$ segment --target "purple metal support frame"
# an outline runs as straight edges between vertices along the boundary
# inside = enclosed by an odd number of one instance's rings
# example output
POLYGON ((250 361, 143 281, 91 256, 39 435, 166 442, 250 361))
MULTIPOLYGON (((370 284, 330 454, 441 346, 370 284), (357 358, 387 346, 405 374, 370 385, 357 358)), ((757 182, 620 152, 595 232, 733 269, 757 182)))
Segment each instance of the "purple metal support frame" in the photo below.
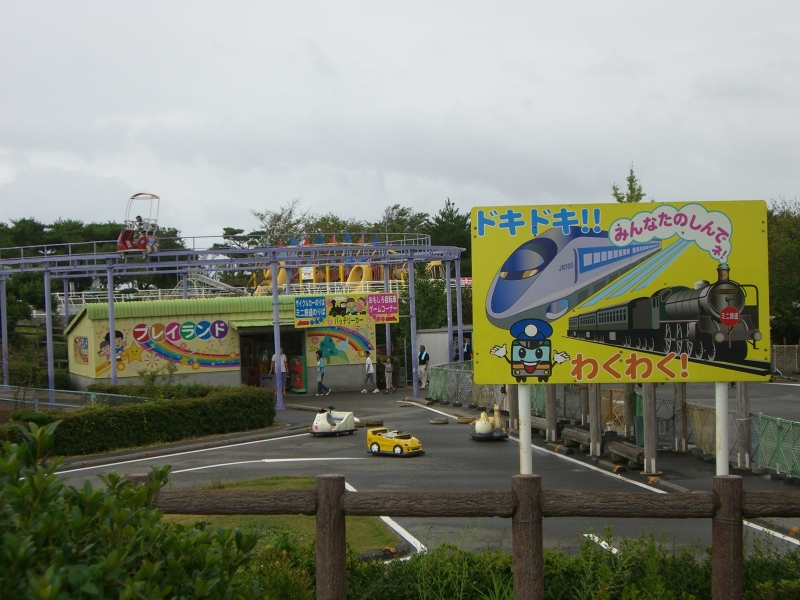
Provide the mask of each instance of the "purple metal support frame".
POLYGON ((414 264, 413 253, 408 262, 409 299, 410 315, 411 346, 412 366, 412 375, 413 379, 412 388, 412 398, 418 398, 418 377, 419 359, 417 351, 417 342, 416 338, 417 334, 416 319, 415 295, 414 264))
POLYGON ((446 294, 447 296, 446 302, 447 312, 448 346, 447 362, 453 362, 453 334, 452 311, 451 269, 451 265, 450 261, 445 261, 446 294))
MULTIPOLYGON (((386 357, 392 357, 391 344, 391 339, 390 324, 386 322, 385 327, 386 349, 386 357)), ((389 264, 387 263, 383 265, 384 283, 384 292, 387 293, 389 292, 389 264)), ((392 386, 392 382, 387 382, 387 386, 390 387, 392 386)))
POLYGON ((45 319, 47 360, 49 399, 50 407, 54 408, 55 403, 54 384, 53 337, 51 295, 50 276, 49 271, 45 270, 44 273, 45 319))
POLYGON ((109 341, 110 380, 112 385, 117 385, 117 370, 116 359, 117 357, 116 348, 114 304, 114 295, 113 268, 109 259, 107 270, 108 309, 109 341))
POLYGON ((65 277, 62 279, 63 289, 64 305, 63 326, 65 330, 68 326, 70 321, 69 314, 69 279, 65 277))
POLYGON ((6 292, 6 277, 0 277, 0 313, 0 336, 2 336, 2 371, 3 385, 8 387, 9 383, 8 336, 8 330, 6 292))
POLYGON ((459 346, 458 350, 460 363, 464 361, 464 339, 463 330, 462 307, 461 282, 460 259, 455 259, 455 266, 456 291, 457 305, 457 318, 458 340, 459 346))
MULTIPOLYGON (((448 261, 457 260, 461 252, 460 248, 431 245, 429 236, 422 234, 402 234, 399 243, 387 233, 385 245, 320 244, 300 246, 290 252, 273 250, 276 240, 267 235, 259 240, 263 246, 243 248, 229 242, 229 247, 214 246, 208 238, 181 238, 186 248, 156 252, 146 256, 144 262, 132 261, 118 252, 98 252, 98 242, 4 249, 0 264, 0 334, 2 338, 3 384, 9 385, 6 292, 6 282, 9 276, 23 272, 48 272, 49 276, 66 280, 84 277, 96 277, 105 272, 107 276, 110 378, 112 384, 117 384, 117 375, 114 308, 114 275, 127 276, 187 273, 190 269, 207 267, 217 270, 237 270, 249 268, 263 268, 265 257, 272 262, 275 330, 278 349, 280 342, 277 279, 278 259, 287 271, 287 293, 292 271, 303 266, 331 267, 357 262, 383 262, 386 269, 402 265, 409 266, 410 275, 412 324, 412 344, 416 346, 416 312, 414 303, 413 270, 415 262, 448 261)), ((461 331, 460 294, 460 265, 456 262, 459 327, 461 331)), ((418 393, 417 387, 418 361, 415 347, 412 354, 414 370, 414 395, 418 393)), ((69 303, 65 293, 65 321, 68 325, 69 303)), ((279 389, 277 406, 283 409, 282 389, 279 389)), ((52 327, 52 306, 46 313, 52 327)), ((52 361, 52 345, 48 350, 48 360, 52 361)), ((463 343, 463 331, 459 339, 463 343)))
MULTIPOLYGON (((273 316, 274 326, 273 325, 275 349, 275 378, 276 410, 284 410, 282 383, 282 368, 280 332, 279 309, 279 299, 277 279, 278 271, 278 264, 275 258, 275 254, 273 251, 270 266, 271 271, 273 316)), ((288 384, 288 374, 287 372, 287 386, 288 384)))

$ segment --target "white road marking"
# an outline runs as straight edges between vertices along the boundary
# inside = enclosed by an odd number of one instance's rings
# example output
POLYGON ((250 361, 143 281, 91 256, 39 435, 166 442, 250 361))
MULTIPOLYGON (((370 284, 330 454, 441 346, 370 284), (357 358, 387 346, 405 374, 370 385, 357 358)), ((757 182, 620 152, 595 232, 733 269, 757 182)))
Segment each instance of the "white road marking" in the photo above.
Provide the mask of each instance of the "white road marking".
POLYGON ((182 456, 190 454, 230 448, 252 444, 283 440, 298 437, 308 436, 311 434, 305 433, 303 434, 297 434, 286 436, 240 443, 188 451, 169 454, 158 456, 148 457, 98 465, 78 468, 74 469, 66 469, 62 471, 56 471, 60 474, 64 474, 88 470, 105 468, 145 461, 157 460, 177 456, 182 456))
POLYGON ((587 533, 582 535, 589 539, 590 539, 604 549, 611 552, 613 554, 619 554, 620 550, 598 537, 596 534, 587 533))
MULTIPOLYGON (((542 453, 551 455, 573 463, 580 466, 597 472, 602 474, 639 487, 654 493, 666 494, 668 492, 664 490, 658 489, 644 483, 636 481, 583 462, 547 449, 531 444, 532 449, 536 450, 542 453)), ((756 524, 743 519, 743 524, 753 529, 778 538, 790 543, 800 546, 800 541, 791 537, 756 524)), ((452 418, 457 419, 457 417, 426 406, 413 403, 415 405, 430 411, 452 418)), ((519 442, 518 438, 509 436, 509 439, 519 442)), ((784 385, 800 385, 800 384, 781 384, 784 385)), ((597 542, 596 535, 592 539, 597 542)), ((583 534, 589 536, 594 534, 583 534)))
MULTIPOLYGON (((426 552, 427 548, 416 538, 413 536, 404 528, 391 518, 380 515, 379 519, 385 523, 393 530, 410 544, 413 546, 417 553, 426 552)), ((345 487, 348 491, 357 492, 357 490, 351 485, 345 482, 345 487)))
MULTIPOLYGON (((603 474, 640 487, 654 493, 667 494, 667 491, 654 488, 646 484, 629 479, 622 476, 582 462, 564 455, 542 448, 532 444, 531 447, 541 452, 555 456, 572 462, 603 474)), ((754 529, 800 546, 800 541, 775 531, 766 528, 746 520, 743 520, 743 524, 754 529)), ((509 437, 509 439, 519 442, 518 438, 509 437)))
POLYGON ((325 458, 294 458, 272 459, 264 459, 226 463, 214 464, 191 468, 173 471, 169 474, 176 474, 213 468, 246 464, 261 463, 284 463, 307 462, 328 461, 351 460, 363 460, 363 458, 357 457, 329 457, 325 458))

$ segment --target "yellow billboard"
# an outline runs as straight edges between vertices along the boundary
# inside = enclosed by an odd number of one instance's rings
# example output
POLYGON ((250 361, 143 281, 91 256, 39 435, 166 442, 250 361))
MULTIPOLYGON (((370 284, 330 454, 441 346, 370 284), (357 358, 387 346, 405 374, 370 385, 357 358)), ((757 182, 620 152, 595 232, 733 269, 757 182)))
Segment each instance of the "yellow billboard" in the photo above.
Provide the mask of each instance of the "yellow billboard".
POLYGON ((770 376, 766 209, 764 201, 723 201, 715 202, 476 207, 472 211, 472 250, 474 314, 474 379, 479 384, 528 382, 585 383, 741 381, 762 380, 770 376))

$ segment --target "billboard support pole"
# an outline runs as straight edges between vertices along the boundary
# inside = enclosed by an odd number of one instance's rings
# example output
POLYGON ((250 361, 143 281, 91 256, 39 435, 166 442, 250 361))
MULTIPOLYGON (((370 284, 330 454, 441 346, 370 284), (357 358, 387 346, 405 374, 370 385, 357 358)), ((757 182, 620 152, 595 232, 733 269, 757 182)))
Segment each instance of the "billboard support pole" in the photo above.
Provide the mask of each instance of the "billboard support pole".
POLYGON ((9 384, 9 368, 8 345, 8 327, 7 308, 6 285, 6 280, 5 276, 0 275, 0 335, 2 338, 2 374, 3 386, 7 387, 9 384))
POLYGON ((418 393, 419 357, 417 349, 417 326, 415 300, 416 296, 415 291, 414 267, 413 252, 408 262, 408 279, 409 307, 412 363, 412 398, 418 398, 418 393))
MULTIPOLYGON (((270 265, 272 285, 273 333, 274 331, 275 380, 276 410, 284 410, 282 382, 283 372, 281 349, 279 311, 279 293, 277 281, 278 269, 278 264, 273 253, 273 255, 270 265)), ((288 384, 288 374, 287 372, 287 386, 288 384)))
POLYGON ((464 337, 463 330, 462 307, 461 280, 460 259, 456 259, 455 262, 456 294, 457 316, 458 342, 458 348, 459 362, 464 362, 464 337))
MULTIPOLYGON (((385 325, 385 336, 386 356, 391 358, 392 354, 390 325, 387 321, 385 325)), ((388 262, 383 265, 384 293, 389 294, 389 270, 390 266, 388 262)), ((389 381, 387 389, 393 387, 393 382, 389 381)))
POLYGON ((532 474, 532 450, 531 427, 531 414, 530 385, 524 384, 516 384, 518 391, 519 425, 520 468, 520 474, 524 475, 528 474, 532 474))
POLYGON ((62 279, 64 312, 63 319, 63 327, 65 331, 69 324, 70 320, 69 313, 70 315, 69 306, 69 279, 65 277, 62 279))
POLYGON ((51 290, 50 277, 49 270, 45 269, 44 273, 45 317, 47 364, 48 379, 49 399, 50 407, 54 409, 55 401, 54 391, 55 387, 54 378, 53 338, 51 290))
POLYGON ((716 476, 729 475, 728 436, 728 382, 715 382, 715 400, 716 462, 716 476))
POLYGON ((448 349, 447 362, 452 362, 454 357, 453 350, 453 335, 452 302, 451 264, 451 261, 445 261, 445 270, 446 292, 447 319, 448 339, 448 349))
POLYGON ((116 348, 114 302, 114 284, 112 263, 111 259, 107 259, 107 286, 108 308, 109 344, 110 378, 111 385, 117 385, 117 379, 116 348))

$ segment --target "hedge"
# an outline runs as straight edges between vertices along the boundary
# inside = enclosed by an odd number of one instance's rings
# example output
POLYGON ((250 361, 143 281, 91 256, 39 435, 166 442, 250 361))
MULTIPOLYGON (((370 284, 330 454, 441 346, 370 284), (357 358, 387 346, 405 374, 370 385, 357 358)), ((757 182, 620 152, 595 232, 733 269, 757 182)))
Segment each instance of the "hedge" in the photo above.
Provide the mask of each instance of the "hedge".
POLYGON ((120 395, 124 396, 147 397, 153 399, 162 398, 177 399, 205 397, 218 390, 223 386, 215 386, 207 384, 195 383, 186 385, 180 384, 154 384, 150 385, 140 384, 125 384, 113 385, 109 383, 94 383, 87 386, 87 391, 96 393, 120 395))
MULTIPOLYGON (((274 422, 275 414, 274 392, 265 389, 244 386, 236 388, 222 388, 203 398, 148 402, 109 407, 87 407, 76 411, 40 412, 36 418, 26 418, 26 413, 15 413, 16 421, 36 421, 40 426, 56 420, 62 421, 56 433, 53 451, 59 455, 93 454, 121 448, 137 447, 178 441, 188 438, 242 431, 270 426, 274 422)), ((12 430, 7 430, 6 436, 16 441, 12 430)))

